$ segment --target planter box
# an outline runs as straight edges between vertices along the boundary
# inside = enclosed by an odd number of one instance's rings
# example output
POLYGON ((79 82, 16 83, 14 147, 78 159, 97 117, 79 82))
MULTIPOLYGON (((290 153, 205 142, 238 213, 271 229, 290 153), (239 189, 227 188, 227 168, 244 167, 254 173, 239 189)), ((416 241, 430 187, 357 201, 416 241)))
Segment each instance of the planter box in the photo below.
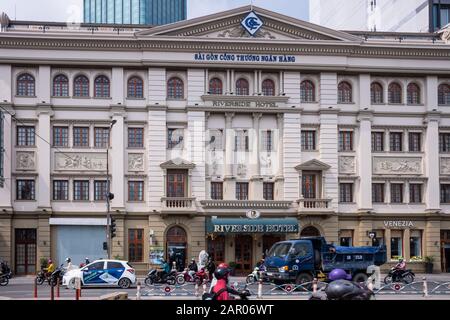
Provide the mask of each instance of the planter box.
POLYGON ((433 269, 434 265, 433 263, 425 263, 425 271, 427 274, 431 274, 433 273, 433 269))

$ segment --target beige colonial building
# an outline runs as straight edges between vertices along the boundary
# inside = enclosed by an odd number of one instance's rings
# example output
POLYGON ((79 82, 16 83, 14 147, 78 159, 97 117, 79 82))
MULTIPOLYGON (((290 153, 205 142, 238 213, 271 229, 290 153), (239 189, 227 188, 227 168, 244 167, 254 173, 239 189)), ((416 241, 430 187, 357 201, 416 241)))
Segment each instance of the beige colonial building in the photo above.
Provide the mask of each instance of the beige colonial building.
POLYGON ((205 248, 218 261, 235 262, 237 269, 248 271, 275 241, 307 235, 321 235, 338 245, 386 245, 390 261, 402 256, 413 266, 422 269, 424 256, 434 256, 436 271, 450 270, 450 46, 431 34, 386 36, 375 33, 343 33, 254 7, 255 16, 248 16, 252 9, 248 6, 212 15, 155 28, 22 22, 2 18, 0 37, 0 104, 3 114, 3 186, 0 190, 0 258, 8 260, 17 274, 35 273, 41 259, 51 257, 60 264, 70 255, 76 264, 104 256, 107 179, 108 164, 114 198, 110 207, 118 229, 112 241, 112 256, 127 259, 143 272, 162 255, 181 265, 205 248))

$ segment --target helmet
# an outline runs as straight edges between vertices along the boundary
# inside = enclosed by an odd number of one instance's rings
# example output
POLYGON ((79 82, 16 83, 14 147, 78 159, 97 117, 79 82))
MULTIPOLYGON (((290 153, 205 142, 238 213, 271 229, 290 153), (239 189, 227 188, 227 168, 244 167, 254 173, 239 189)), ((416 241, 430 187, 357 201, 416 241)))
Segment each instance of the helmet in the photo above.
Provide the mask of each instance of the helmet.
POLYGON ((224 263, 222 263, 218 265, 218 268, 224 268, 229 269, 229 268, 228 264, 224 263))
POLYGON ((230 272, 229 268, 220 268, 219 266, 219 268, 215 270, 214 275, 218 280, 223 279, 227 279, 230 272))
POLYGON ((404 261, 404 259, 403 258, 399 258, 399 261, 400 263, 404 261))
POLYGON ((70 257, 66 258, 65 262, 66 261, 67 262, 71 262, 71 258, 70 257))
POLYGON ((51 264, 52 262, 51 258, 50 260, 49 258, 48 263, 51 264))
POLYGON ((339 280, 347 280, 348 276, 345 270, 341 269, 333 269, 328 276, 328 279, 332 281, 339 280))
POLYGON ((195 258, 192 258, 191 261, 194 262, 195 262, 195 258))

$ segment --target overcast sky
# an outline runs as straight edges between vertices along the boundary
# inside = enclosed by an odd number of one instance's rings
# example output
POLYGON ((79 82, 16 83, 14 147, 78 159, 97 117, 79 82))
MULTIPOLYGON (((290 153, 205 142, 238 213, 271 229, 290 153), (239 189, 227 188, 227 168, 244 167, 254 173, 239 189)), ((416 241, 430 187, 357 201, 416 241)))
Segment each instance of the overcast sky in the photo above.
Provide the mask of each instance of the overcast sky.
MULTIPOLYGON (((11 19, 24 20, 47 21, 65 22, 82 21, 83 17, 83 0, 0 0, 0 12, 6 12, 11 19)), ((188 0, 188 18, 192 18, 222 11, 250 4, 252 0, 188 0)), ((309 13, 308 10, 308 0, 254 0, 253 4, 260 7, 304 20, 308 20, 309 13)))

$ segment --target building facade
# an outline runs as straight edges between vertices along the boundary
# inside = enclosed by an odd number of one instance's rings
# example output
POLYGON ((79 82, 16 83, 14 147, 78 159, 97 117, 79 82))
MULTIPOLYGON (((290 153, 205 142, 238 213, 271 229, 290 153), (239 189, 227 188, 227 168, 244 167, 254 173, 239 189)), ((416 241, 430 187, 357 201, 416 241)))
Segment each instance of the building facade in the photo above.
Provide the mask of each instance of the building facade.
POLYGON ((341 30, 377 31, 384 32, 434 32, 446 26, 450 21, 450 0, 344 0, 315 0, 310 2, 310 21, 330 28, 341 30))
POLYGON ((0 104, 4 119, 4 187, 0 189, 0 257, 10 262, 17 274, 34 273, 41 258, 51 257, 61 264, 67 255, 76 263, 105 256, 107 166, 114 196, 110 208, 117 225, 117 235, 112 240, 112 256, 126 259, 143 272, 163 255, 182 266, 205 249, 218 261, 233 262, 238 270, 247 273, 275 241, 309 235, 320 235, 335 244, 360 246, 386 244, 390 263, 403 256, 414 269, 423 270, 425 256, 434 256, 435 270, 448 271, 450 254, 450 44, 424 36, 400 42, 375 35, 366 39, 253 7, 257 17, 246 18, 252 8, 248 6, 171 25, 140 29, 126 28, 118 36, 113 27, 96 32, 55 25, 43 31, 37 26, 11 25, 0 32, 0 104), (252 37, 246 28, 260 28, 252 37))
POLYGON ((160 25, 172 23, 186 19, 187 15, 187 0, 84 0, 84 23, 119 24, 133 24, 156 25, 160 25))

